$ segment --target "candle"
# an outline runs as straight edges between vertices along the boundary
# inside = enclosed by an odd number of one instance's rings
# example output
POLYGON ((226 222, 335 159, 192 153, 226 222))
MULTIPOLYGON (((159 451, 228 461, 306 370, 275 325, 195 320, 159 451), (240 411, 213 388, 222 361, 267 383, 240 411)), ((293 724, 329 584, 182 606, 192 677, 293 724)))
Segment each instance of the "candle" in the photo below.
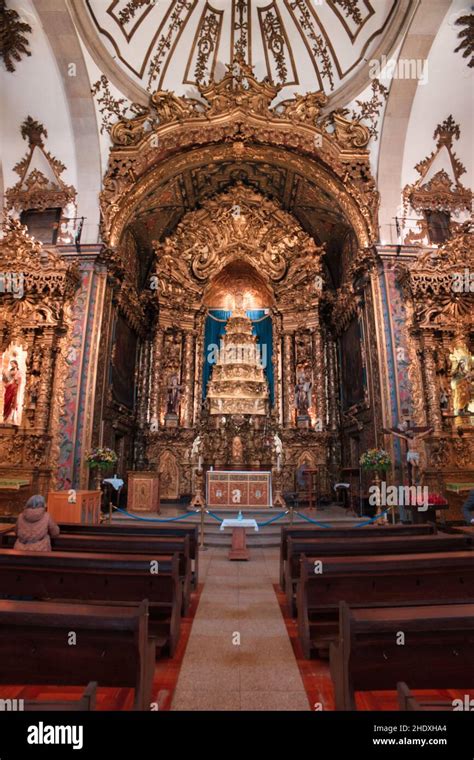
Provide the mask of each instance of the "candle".
POLYGON ((202 455, 199 455, 198 468, 200 471, 202 468, 202 455))
POLYGON ((277 471, 280 472, 281 466, 281 456, 279 453, 277 456, 277 471))

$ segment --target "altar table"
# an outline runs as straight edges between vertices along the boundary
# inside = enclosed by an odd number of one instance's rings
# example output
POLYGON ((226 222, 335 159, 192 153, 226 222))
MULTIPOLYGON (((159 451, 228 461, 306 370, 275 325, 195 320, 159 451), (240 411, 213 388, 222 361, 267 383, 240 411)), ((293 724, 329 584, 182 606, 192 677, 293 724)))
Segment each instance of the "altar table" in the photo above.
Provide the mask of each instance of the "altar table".
POLYGON ((228 557, 229 560, 249 560, 249 553, 246 546, 246 528, 253 528, 257 533, 259 529, 257 522, 253 519, 224 519, 221 524, 220 529, 222 531, 228 527, 233 529, 232 536, 232 543, 228 557))
POLYGON ((230 508, 234 509, 249 508, 272 507, 271 471, 240 471, 208 470, 207 475, 207 492, 206 505, 211 508, 230 508))

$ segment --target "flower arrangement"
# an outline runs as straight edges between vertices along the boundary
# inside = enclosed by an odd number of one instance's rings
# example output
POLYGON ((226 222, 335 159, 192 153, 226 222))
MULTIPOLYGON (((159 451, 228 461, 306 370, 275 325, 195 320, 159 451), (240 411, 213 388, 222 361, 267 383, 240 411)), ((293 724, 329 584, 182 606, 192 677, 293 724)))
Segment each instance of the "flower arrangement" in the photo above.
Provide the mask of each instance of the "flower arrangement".
POLYGON ((389 469, 391 465, 391 460, 388 452, 383 449, 377 449, 373 448, 368 450, 361 455, 360 460, 360 464, 363 470, 384 471, 389 469))
POLYGON ((86 462, 90 468, 106 469, 117 462, 118 458, 117 454, 112 449, 105 447, 96 447, 90 451, 86 457, 86 462))

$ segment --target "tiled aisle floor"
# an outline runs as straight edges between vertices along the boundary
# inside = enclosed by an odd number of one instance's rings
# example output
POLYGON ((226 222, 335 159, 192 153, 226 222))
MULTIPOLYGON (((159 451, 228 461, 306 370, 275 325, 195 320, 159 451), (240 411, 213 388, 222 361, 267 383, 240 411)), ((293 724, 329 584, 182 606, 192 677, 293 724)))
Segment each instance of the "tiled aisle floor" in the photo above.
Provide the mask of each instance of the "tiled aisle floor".
POLYGON ((278 549, 252 549, 250 562, 231 561, 227 559, 227 549, 213 548, 200 554, 200 581, 205 583, 184 657, 172 703, 171 710, 309 710, 309 704, 294 654, 273 586, 278 578, 278 549), (240 633, 240 646, 233 643, 237 637, 240 633))

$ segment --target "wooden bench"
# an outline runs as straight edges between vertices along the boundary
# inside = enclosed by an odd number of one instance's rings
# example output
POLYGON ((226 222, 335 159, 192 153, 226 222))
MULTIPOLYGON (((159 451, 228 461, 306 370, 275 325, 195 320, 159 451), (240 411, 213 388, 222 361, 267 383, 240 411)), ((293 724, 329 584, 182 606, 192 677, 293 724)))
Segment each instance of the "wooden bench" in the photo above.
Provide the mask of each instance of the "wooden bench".
POLYGON ((420 536, 406 535, 402 536, 390 534, 381 536, 369 535, 365 532, 361 535, 339 538, 299 538, 287 537, 287 559, 285 565, 285 588, 290 615, 296 616, 296 587, 300 572, 300 554, 305 554, 309 562, 331 556, 382 555, 444 552, 473 550, 468 537, 459 535, 446 535, 440 533, 420 536))
POLYGON ((405 682, 397 682, 397 689, 399 708, 402 711, 445 711, 453 709, 453 702, 445 700, 429 700, 427 701, 423 698, 418 698, 413 696, 405 682))
POLYGON ((314 562, 302 555, 300 577, 297 588, 297 607, 298 635, 305 657, 309 658, 314 650, 326 655, 328 644, 338 636, 338 610, 341 599, 354 608, 383 607, 452 603, 465 603, 474 602, 474 552, 470 551, 444 553, 378 556, 328 557, 323 559, 323 573, 314 574, 314 562))
POLYGON ((355 693, 359 691, 394 690, 399 680, 409 680, 414 689, 437 689, 441 688, 466 689, 472 688, 472 678, 474 671, 474 604, 454 604, 351 609, 345 602, 341 602, 339 612, 339 638, 330 645, 330 669, 334 687, 336 710, 356 710, 355 693), (405 635, 405 645, 398 644, 400 631, 405 635))
POLYGON ((190 555, 193 565, 193 574, 192 576, 193 588, 196 589, 199 581, 199 530, 197 525, 187 526, 174 524, 164 525, 149 524, 145 525, 136 523, 132 524, 115 524, 93 525, 65 524, 58 523, 62 533, 72 534, 103 535, 140 536, 158 536, 169 537, 174 536, 178 537, 189 536, 189 545, 190 555))
MULTIPOLYGON (((179 574, 182 585, 182 615, 188 615, 191 596, 191 575, 192 571, 188 535, 178 537, 103 535, 73 533, 75 534, 62 533, 51 540, 53 551, 88 553, 123 554, 146 554, 159 561, 161 555, 166 555, 178 553, 179 559, 179 574)), ((14 535, 8 534, 3 536, 2 546, 6 548, 13 548, 16 539, 14 535)))
POLYGON ((136 604, 145 599, 149 599, 150 633, 155 639, 158 652, 166 651, 173 656, 179 637, 181 605, 181 587, 178 571, 179 555, 160 555, 157 575, 152 571, 150 555, 77 553, 69 552, 28 552, 0 549, 0 594, 26 598, 89 602, 107 604, 136 604))
POLYGON ((90 679, 105 687, 123 687, 134 688, 134 710, 148 710, 150 705, 155 662, 155 642, 148 629, 148 603, 145 599, 139 605, 115 606, 40 602, 0 601, 0 683, 19 685, 79 685, 90 679), (76 636, 76 643, 72 645, 68 643, 72 631, 76 636))
POLYGON ((282 526, 281 531, 280 558, 280 585, 283 590, 285 587, 285 565, 287 557, 287 541, 289 537, 300 538, 320 537, 326 539, 332 538, 372 536, 384 536, 393 535, 397 536, 414 535, 419 536, 424 535, 428 535, 436 533, 436 527, 432 524, 417 525, 415 526, 398 524, 394 526, 379 526, 373 525, 360 528, 321 528, 310 526, 299 527, 289 526, 282 526))

